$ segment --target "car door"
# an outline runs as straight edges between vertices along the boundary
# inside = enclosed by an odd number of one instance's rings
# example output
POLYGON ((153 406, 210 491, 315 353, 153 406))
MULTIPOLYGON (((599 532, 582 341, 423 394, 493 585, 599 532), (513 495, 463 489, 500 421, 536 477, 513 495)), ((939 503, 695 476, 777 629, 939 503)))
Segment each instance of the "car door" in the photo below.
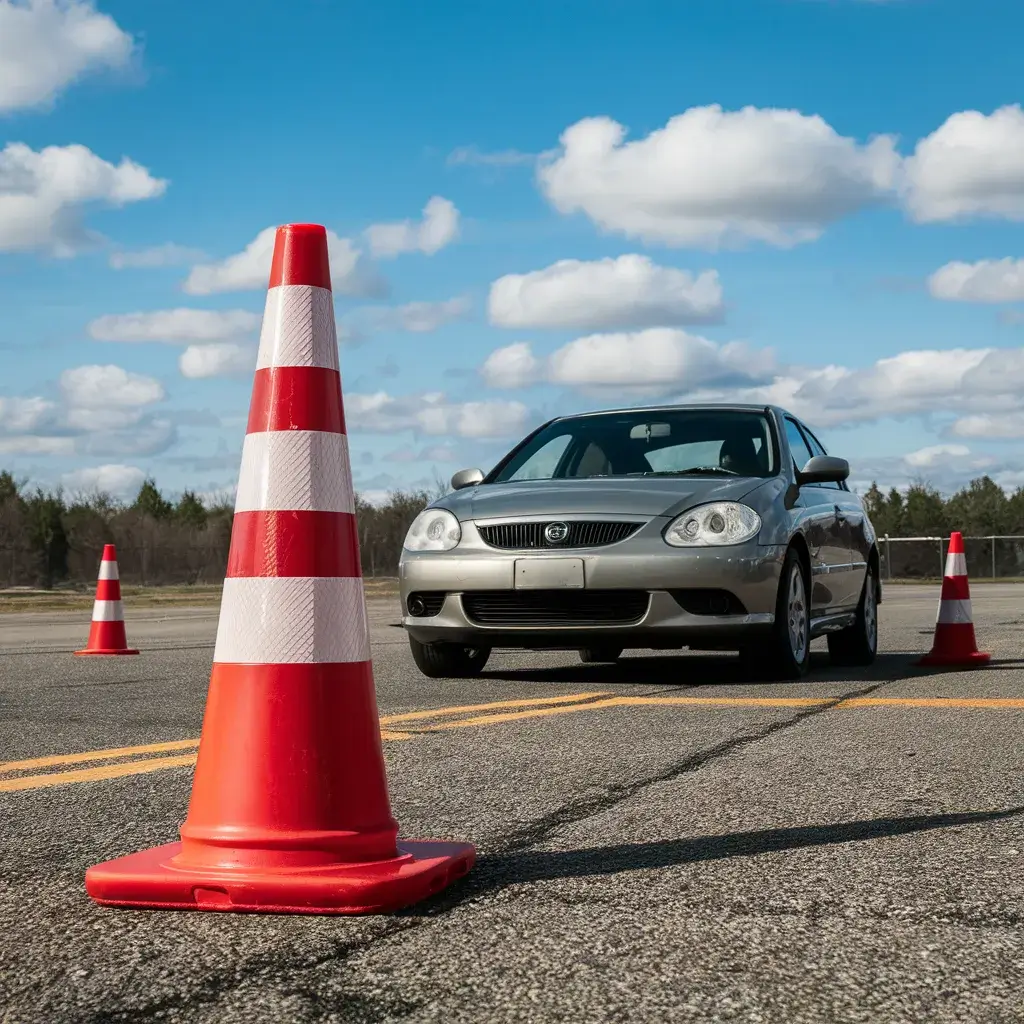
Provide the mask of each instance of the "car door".
MULTIPOLYGON (((871 545, 868 533, 868 522, 860 499, 844 485, 837 482, 819 486, 829 489, 835 504, 840 536, 846 555, 847 566, 840 581, 838 572, 834 589, 844 605, 854 607, 859 601, 871 545)), ((827 455, 825 448, 805 424, 801 424, 813 455, 827 455)))
MULTIPOLYGON (((849 548, 842 535, 835 497, 836 491, 826 485, 805 484, 800 486, 795 506, 803 510, 804 532, 811 556, 811 606, 813 615, 829 614, 841 610, 845 604, 844 588, 848 585, 849 548)), ((784 426, 796 470, 800 470, 812 456, 811 448, 797 421, 786 415, 784 426)))

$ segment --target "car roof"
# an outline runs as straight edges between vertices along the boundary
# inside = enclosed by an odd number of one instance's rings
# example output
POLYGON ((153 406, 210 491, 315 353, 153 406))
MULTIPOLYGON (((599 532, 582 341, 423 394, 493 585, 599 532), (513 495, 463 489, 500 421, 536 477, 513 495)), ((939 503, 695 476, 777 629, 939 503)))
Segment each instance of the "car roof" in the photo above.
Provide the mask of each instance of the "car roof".
POLYGON ((588 411, 555 417, 555 421, 568 420, 598 415, 610 415, 626 413, 632 414, 685 411, 696 412, 729 411, 759 412, 761 413, 772 412, 779 416, 793 416, 788 411, 775 405, 760 403, 723 403, 685 403, 627 407, 588 411))

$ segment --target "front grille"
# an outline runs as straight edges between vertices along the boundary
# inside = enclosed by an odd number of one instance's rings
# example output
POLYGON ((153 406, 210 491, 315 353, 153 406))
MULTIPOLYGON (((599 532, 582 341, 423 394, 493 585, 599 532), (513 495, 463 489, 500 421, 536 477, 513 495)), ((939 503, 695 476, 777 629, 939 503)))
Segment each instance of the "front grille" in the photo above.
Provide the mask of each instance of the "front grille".
POLYGON ((525 591, 466 591, 462 596, 463 607, 468 619, 482 625, 505 626, 565 627, 634 624, 642 619, 648 608, 650 596, 646 590, 547 590, 525 591))
POLYGON ((641 528, 642 523, 609 521, 574 521, 553 519, 546 522, 524 522, 479 527, 479 531, 485 543, 492 547, 510 550, 557 549, 604 546, 626 539, 641 528), (568 535, 563 541, 551 542, 545 538, 545 528, 552 523, 564 523, 568 528, 568 535))

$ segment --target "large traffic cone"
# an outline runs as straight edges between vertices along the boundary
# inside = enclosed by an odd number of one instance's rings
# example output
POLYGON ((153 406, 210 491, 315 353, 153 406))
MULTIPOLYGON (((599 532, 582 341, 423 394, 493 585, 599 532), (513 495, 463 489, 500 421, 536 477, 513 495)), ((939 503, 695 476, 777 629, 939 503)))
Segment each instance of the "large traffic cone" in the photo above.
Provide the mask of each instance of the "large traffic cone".
POLYGON ((410 905, 441 890, 473 866, 475 849, 469 844, 397 841, 397 825, 390 810, 371 660, 344 415, 325 228, 298 223, 278 228, 238 487, 230 551, 204 722, 187 818, 179 833, 182 840, 89 868, 84 879, 89 896, 103 905, 129 907, 336 914, 382 912, 410 905))
POLYGON ((990 660, 990 654, 978 651, 975 634, 962 534, 954 531, 950 537, 936 623, 932 650, 917 663, 922 666, 940 666, 959 667, 980 665, 990 660))
POLYGON ((138 655, 140 651, 128 648, 115 545, 107 544, 104 548, 101 562, 89 636, 86 648, 75 652, 77 656, 92 655, 138 655))

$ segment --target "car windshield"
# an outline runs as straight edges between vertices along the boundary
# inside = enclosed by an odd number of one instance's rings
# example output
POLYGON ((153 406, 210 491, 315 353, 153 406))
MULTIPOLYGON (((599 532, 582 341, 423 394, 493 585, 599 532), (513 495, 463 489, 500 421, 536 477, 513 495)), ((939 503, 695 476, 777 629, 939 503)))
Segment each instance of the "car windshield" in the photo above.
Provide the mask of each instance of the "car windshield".
POLYGON ((503 460, 487 478, 487 483, 575 478, 689 475, 768 477, 778 472, 767 416, 760 412, 733 410, 685 410, 681 409, 592 414, 555 421, 538 432, 503 460))

